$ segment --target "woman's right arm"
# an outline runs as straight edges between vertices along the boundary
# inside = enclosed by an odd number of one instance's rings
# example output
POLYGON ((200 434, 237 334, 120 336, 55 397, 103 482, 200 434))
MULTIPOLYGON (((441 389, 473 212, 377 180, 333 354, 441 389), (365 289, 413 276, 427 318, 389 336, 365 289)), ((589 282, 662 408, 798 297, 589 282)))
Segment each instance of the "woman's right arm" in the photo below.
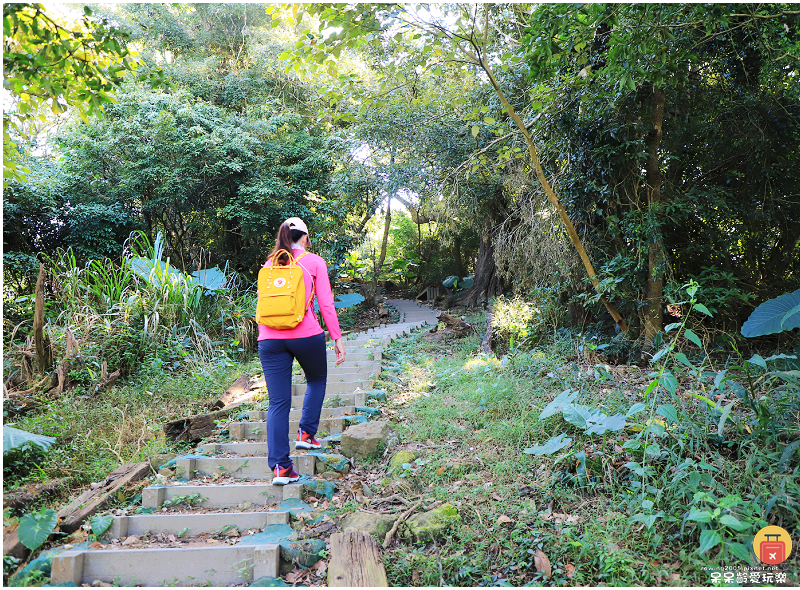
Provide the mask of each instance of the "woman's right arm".
POLYGON ((316 293, 321 313, 329 332, 331 339, 335 341, 341 339, 341 332, 336 311, 332 289, 328 275, 327 266, 320 256, 316 271, 316 293))

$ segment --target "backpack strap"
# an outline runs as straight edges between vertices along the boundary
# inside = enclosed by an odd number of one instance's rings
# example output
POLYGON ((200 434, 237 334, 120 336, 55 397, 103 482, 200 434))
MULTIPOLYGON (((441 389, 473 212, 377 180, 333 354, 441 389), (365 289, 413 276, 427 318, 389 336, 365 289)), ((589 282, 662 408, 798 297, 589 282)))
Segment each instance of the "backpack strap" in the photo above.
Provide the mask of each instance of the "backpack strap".
POLYGON ((311 295, 307 303, 306 307, 307 311, 310 308, 315 296, 315 281, 313 276, 309 270, 304 268, 299 264, 299 260, 309 253, 305 251, 293 260, 299 267, 300 265, 302 269, 307 270, 312 280, 312 284, 311 295))

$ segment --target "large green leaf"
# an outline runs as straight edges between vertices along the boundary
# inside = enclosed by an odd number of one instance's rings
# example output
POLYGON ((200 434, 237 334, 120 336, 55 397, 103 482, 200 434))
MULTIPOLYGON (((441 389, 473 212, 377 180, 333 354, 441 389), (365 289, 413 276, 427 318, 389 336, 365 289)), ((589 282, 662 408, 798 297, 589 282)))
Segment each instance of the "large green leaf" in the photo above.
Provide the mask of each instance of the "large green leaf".
POLYGON ((192 274, 193 278, 202 286, 207 290, 212 291, 222 290, 225 287, 226 279, 224 272, 216 266, 212 268, 194 271, 192 274))
POLYGON ((749 550, 747 546, 743 544, 734 542, 729 542, 726 544, 726 548, 730 554, 744 562, 748 563, 748 564, 752 562, 752 558, 749 550))
POLYGON ((611 416, 607 416, 591 425, 585 432, 585 434, 604 434, 608 431, 619 431, 625 428, 626 422, 625 417, 621 414, 616 414, 611 416))
POLYGON ((560 394, 544 408, 539 416, 538 420, 542 420, 551 416, 562 412, 564 408, 577 398, 580 393, 576 391, 566 390, 560 394))
POLYGON ((96 515, 91 518, 90 522, 92 533, 98 537, 107 531, 113 522, 113 516, 109 514, 110 515, 96 515))
POLYGON ((452 275, 447 277, 442 281, 442 285, 446 288, 450 288, 459 280, 459 276, 452 275))
POLYGON ((712 512, 705 510, 699 510, 696 508, 692 508, 685 520, 694 521, 703 523, 707 523, 711 521, 713 517, 712 512))
POLYGON ((36 445, 42 448, 43 450, 47 450, 56 440, 55 438, 31 433, 8 426, 3 426, 3 452, 4 454, 13 449, 29 444, 36 445))
POLYGON ((699 550, 700 554, 705 553, 717 545, 723 540, 721 536, 716 530, 702 530, 700 536, 700 546, 699 550))
POLYGON ((562 433, 550 439, 543 445, 535 446, 524 450, 523 453, 537 456, 548 455, 552 454, 571 444, 572 440, 562 433))
POLYGON ((41 546, 56 527, 57 523, 57 514, 55 510, 51 509, 43 509, 36 513, 30 513, 23 516, 20 520, 17 535, 21 543, 30 550, 34 550, 41 546))
POLYGON ((800 289, 795 291, 764 302, 755 309, 741 328, 742 335, 749 337, 756 337, 790 330, 800 327, 800 289))
POLYGON ((586 429, 597 423, 602 423, 607 417, 604 413, 596 409, 585 406, 575 405, 569 405, 564 408, 563 413, 564 419, 568 422, 582 429, 586 429))

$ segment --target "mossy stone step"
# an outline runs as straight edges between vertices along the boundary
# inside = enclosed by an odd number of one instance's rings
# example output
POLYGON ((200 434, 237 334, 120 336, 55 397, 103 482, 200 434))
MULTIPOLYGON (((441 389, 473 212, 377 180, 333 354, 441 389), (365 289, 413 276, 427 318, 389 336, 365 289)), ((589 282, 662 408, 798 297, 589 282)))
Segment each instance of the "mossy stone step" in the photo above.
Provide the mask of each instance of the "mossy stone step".
MULTIPOLYGON (((264 441, 267 439, 266 422, 252 422, 244 421, 242 422, 236 422, 229 425, 229 431, 230 435, 233 440, 260 440, 264 441)), ((321 418, 319 425, 319 431, 329 434, 337 434, 343 432, 345 424, 344 418, 338 417, 332 418, 321 418)), ((299 420, 291 420, 289 423, 289 439, 295 439, 299 428, 299 420)))
POLYGON ((191 505, 206 508, 228 508, 235 507, 243 503, 249 502, 253 505, 269 505, 290 498, 301 499, 302 484, 279 485, 265 484, 201 485, 188 484, 175 486, 154 486, 146 488, 142 491, 142 507, 160 508, 166 501, 174 501, 178 499, 195 497, 198 499, 191 501, 191 505))
POLYGON ((202 533, 214 533, 232 526, 241 531, 252 529, 263 529, 267 526, 275 524, 288 524, 290 512, 286 511, 264 511, 258 512, 190 514, 151 514, 120 516, 115 516, 109 530, 105 536, 112 539, 126 537, 133 535, 141 536, 147 533, 154 534, 160 533, 180 535, 184 538, 194 537, 202 533))
POLYGON ((122 586, 227 586, 248 584, 251 580, 266 576, 277 577, 280 564, 279 544, 257 546, 243 545, 208 547, 144 549, 90 550, 81 549, 65 551, 53 558, 51 584, 73 583, 77 585, 90 584, 97 580, 122 586))

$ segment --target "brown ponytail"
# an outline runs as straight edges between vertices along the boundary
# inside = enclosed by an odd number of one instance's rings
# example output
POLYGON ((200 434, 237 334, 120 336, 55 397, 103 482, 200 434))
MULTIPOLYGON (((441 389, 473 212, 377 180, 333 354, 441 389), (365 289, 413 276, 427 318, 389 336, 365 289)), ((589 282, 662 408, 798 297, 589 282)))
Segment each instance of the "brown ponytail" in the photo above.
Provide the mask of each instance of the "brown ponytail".
MULTIPOLYGON (((290 253, 292 252, 292 244, 298 242, 306 233, 299 230, 290 228, 289 224, 283 223, 278 232, 275 245, 269 257, 272 258, 276 255, 278 251, 283 250, 290 253)), ((287 265, 289 260, 287 255, 284 253, 277 258, 277 264, 281 266, 287 265)), ((272 264, 276 264, 275 259, 272 264)))
MULTIPOLYGON (((269 257, 272 258, 281 250, 291 253, 292 251, 292 231, 288 224, 282 223, 278 232, 275 245, 269 257)), ((272 263, 282 266, 288 264, 289 259, 287 254, 283 253, 277 258, 277 262, 274 258, 272 263)))

